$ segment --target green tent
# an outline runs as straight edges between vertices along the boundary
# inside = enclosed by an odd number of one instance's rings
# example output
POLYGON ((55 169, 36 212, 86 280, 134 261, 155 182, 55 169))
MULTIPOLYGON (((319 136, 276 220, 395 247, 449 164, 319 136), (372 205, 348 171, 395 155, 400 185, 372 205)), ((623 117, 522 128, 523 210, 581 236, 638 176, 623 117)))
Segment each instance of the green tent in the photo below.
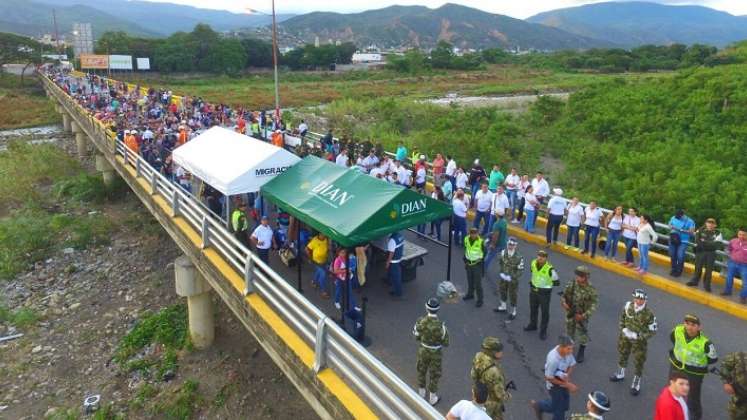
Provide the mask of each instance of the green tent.
POLYGON ((304 223, 323 233, 342 246, 349 247, 360 245, 406 228, 451 216, 452 212, 451 206, 411 190, 396 186, 351 169, 344 168, 314 156, 308 156, 261 187, 261 194, 304 223))

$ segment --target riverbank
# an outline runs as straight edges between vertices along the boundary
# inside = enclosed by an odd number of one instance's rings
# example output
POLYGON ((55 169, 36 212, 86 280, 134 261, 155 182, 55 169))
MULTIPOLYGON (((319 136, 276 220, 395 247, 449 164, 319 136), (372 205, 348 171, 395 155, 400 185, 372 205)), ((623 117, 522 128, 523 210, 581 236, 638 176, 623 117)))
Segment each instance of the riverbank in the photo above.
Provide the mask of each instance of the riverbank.
POLYGON ((0 73, 0 130, 49 125, 59 123, 61 117, 55 112, 52 104, 45 95, 37 80, 33 77, 25 77, 22 84, 19 76, 0 73))

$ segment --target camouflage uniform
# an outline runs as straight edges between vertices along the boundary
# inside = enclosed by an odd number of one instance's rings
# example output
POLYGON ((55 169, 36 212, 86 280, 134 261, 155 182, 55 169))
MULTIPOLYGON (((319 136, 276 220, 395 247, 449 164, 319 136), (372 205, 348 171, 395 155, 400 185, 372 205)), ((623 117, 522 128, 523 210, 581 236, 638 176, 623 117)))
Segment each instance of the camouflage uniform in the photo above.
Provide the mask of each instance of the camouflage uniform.
POLYGON ((618 365, 622 368, 627 366, 629 357, 632 352, 633 356, 635 376, 642 377, 643 369, 647 356, 647 341, 657 332, 657 322, 654 313, 649 309, 647 305, 641 310, 636 312, 634 303, 630 301, 626 303, 620 316, 619 325, 620 333, 618 341, 619 362, 618 365), (622 331, 625 328, 638 335, 638 339, 630 339, 625 336, 622 331))
POLYGON ((596 310, 597 302, 597 292, 587 278, 586 285, 581 285, 575 280, 571 281, 567 283, 563 292, 563 300, 571 308, 567 311, 566 318, 566 331, 568 336, 575 340, 578 336, 578 342, 581 346, 585 346, 589 342, 588 331, 588 326, 591 315, 596 310), (575 321, 575 314, 583 314, 585 318, 581 321, 575 321))
POLYGON ((729 420, 742 420, 747 419, 747 352, 737 352, 726 355, 720 367, 719 372, 723 382, 731 384, 735 391, 735 395, 731 396, 728 408, 729 420))
POLYGON ((516 251, 510 256, 508 250, 505 249, 501 251, 500 260, 500 272, 510 276, 511 281, 506 281, 499 277, 498 281, 501 301, 505 302, 508 300, 509 304, 514 308, 517 304, 517 296, 519 280, 524 270, 524 258, 516 251))
POLYGON ((487 349, 483 346, 483 350, 477 353, 474 357, 470 374, 473 383, 482 382, 488 389, 488 398, 485 404, 486 411, 492 420, 503 420, 503 415, 504 403, 509 396, 505 388, 505 381, 503 372, 493 355, 494 351, 487 349))
POLYGON ((441 347, 449 345, 449 338, 447 329, 444 323, 434 315, 428 315, 418 319, 413 328, 413 333, 420 344, 417 354, 417 361, 416 365, 419 388, 426 388, 426 375, 430 374, 427 390, 434 394, 437 390, 442 371, 442 356, 441 347))

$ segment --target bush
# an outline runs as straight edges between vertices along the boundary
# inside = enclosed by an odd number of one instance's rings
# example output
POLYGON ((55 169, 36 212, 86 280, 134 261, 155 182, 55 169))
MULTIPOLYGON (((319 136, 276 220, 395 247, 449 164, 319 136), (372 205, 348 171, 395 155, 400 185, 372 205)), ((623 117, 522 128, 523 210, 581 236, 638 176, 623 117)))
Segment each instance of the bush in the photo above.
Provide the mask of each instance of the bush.
POLYGON ((78 202, 85 202, 102 203, 107 197, 109 192, 101 176, 82 173, 75 176, 63 179, 57 182, 53 186, 53 191, 58 199, 68 198, 78 202))

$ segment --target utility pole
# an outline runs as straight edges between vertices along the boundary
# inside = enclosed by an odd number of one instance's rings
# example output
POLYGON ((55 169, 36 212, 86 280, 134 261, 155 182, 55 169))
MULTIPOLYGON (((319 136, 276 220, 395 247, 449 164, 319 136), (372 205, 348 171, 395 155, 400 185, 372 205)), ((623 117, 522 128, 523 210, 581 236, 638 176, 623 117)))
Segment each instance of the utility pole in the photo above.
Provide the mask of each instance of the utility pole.
POLYGON ((56 10, 54 9, 52 10, 53 18, 53 23, 55 36, 55 40, 57 48, 57 54, 61 54, 60 48, 60 44, 58 28, 56 18, 56 10))
POLYGON ((275 7, 275 0, 272 0, 272 39, 273 53, 274 75, 275 106, 275 118, 279 129, 280 119, 279 85, 278 78, 278 59, 277 55, 278 51, 277 32, 276 18, 275 7))

